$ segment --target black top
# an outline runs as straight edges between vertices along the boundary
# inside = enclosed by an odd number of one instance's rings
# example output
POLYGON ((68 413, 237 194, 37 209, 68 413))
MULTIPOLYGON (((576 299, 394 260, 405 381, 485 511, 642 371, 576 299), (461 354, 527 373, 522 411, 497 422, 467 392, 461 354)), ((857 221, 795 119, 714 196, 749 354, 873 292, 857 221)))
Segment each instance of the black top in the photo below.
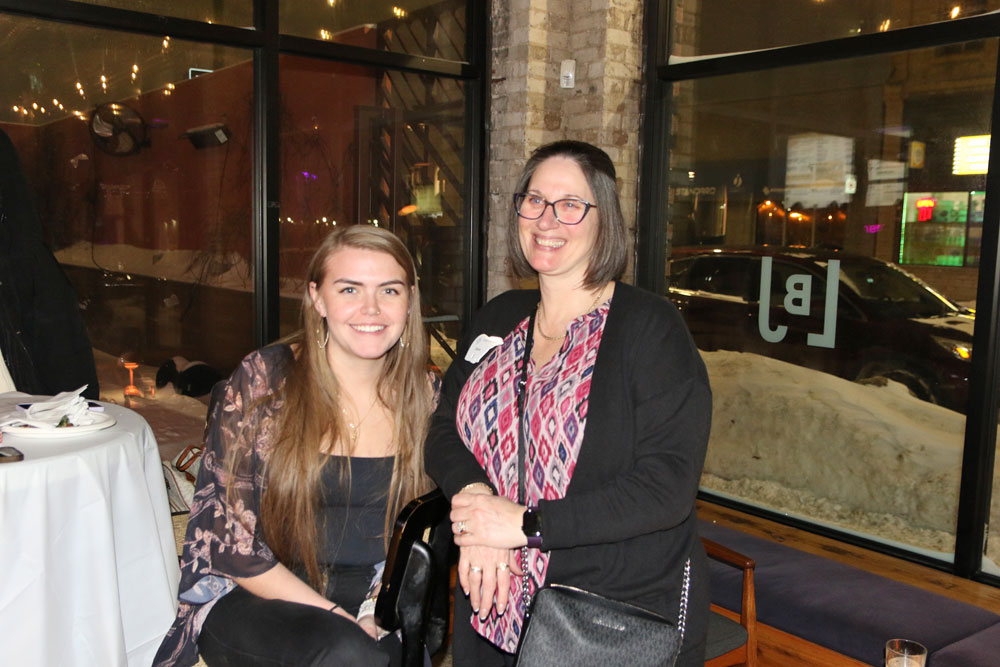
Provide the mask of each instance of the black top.
POLYGON ((393 472, 394 457, 350 457, 350 489, 341 483, 341 473, 344 457, 332 456, 323 469, 321 479, 324 489, 318 519, 321 523, 320 534, 326 536, 325 547, 320 555, 320 562, 338 566, 370 566, 385 560, 386 554, 384 531, 387 495, 393 472))
MULTIPOLYGON (((706 369, 680 315, 668 300, 622 283, 617 283, 594 369, 584 439, 572 480, 564 498, 539 502, 543 517, 543 548, 552 552, 546 581, 576 586, 650 609, 672 620, 677 619, 683 568, 688 557, 692 562, 692 582, 685 649, 703 640, 708 616, 707 567, 697 530, 694 504, 709 436, 712 402, 706 369)), ((425 454, 427 471, 449 497, 471 482, 490 482, 473 455, 462 442, 455 425, 455 409, 462 387, 475 365, 463 359, 471 343, 481 334, 504 336, 529 315, 539 301, 538 291, 510 291, 492 300, 477 315, 445 377, 439 404, 433 418, 425 454)))

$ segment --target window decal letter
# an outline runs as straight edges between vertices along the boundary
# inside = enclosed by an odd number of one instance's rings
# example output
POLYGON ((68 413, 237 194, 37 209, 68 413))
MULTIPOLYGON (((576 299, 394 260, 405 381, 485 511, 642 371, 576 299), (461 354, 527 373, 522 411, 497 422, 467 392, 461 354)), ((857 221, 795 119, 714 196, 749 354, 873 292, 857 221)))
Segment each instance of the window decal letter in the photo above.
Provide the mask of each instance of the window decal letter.
POLYGON ((809 315, 811 303, 811 276, 806 274, 795 274, 788 277, 786 284, 787 293, 784 300, 784 305, 785 309, 789 314, 796 315, 809 315))
POLYGON ((760 334, 766 342, 777 343, 784 339, 788 327, 782 325, 776 326, 774 330, 770 329, 769 320, 771 289, 771 279, 772 257, 762 257, 761 264, 760 293, 758 319, 758 327, 760 334))
POLYGON ((807 339, 807 345, 834 349, 836 336, 836 320, 839 291, 839 274, 840 260, 832 260, 828 262, 823 334, 809 333, 807 339))

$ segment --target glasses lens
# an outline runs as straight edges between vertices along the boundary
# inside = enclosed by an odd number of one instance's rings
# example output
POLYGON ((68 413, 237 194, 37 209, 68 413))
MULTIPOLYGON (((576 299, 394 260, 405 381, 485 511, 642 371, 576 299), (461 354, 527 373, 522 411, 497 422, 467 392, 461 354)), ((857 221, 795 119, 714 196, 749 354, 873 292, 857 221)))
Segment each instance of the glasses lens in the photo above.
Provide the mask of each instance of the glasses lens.
POLYGON ((515 207, 518 214, 523 217, 529 219, 536 219, 541 216, 544 211, 546 204, 545 200, 540 197, 528 194, 519 194, 515 196, 515 207))
POLYGON ((576 224, 580 222, 586 213, 588 208, 586 203, 575 199, 565 199, 555 202, 555 207, 557 215, 557 219, 561 222, 567 224, 576 224))

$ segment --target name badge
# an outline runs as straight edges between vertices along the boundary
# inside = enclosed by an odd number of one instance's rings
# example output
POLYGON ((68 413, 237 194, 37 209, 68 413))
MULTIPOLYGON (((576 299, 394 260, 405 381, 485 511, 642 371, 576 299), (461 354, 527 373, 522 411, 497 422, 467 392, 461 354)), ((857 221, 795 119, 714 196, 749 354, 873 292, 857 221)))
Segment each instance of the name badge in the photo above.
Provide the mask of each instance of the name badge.
POLYGON ((485 355, 489 351, 503 343, 503 338, 496 336, 488 336, 485 334, 480 334, 469 347, 465 356, 465 360, 471 363, 478 363, 485 355))

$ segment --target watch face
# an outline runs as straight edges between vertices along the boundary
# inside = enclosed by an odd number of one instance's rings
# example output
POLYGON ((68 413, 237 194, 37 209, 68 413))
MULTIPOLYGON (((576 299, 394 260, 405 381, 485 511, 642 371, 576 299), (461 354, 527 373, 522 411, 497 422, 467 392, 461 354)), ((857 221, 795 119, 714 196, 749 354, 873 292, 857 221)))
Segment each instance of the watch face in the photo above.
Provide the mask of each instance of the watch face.
POLYGON ((525 535, 529 537, 537 537, 541 535, 541 527, 540 516, 536 510, 529 508, 523 513, 522 530, 525 535))

